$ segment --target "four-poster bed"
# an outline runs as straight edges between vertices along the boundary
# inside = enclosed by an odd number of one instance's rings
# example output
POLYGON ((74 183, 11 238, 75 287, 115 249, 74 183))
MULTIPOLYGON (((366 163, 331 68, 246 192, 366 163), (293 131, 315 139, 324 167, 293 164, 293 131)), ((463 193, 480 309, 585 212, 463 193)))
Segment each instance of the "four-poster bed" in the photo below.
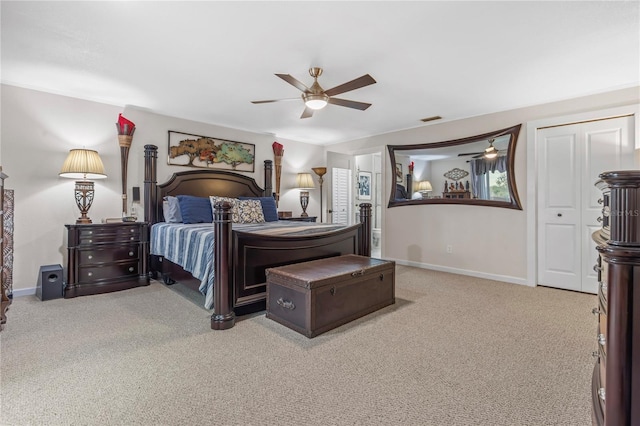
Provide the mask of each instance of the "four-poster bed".
MULTIPOLYGON (((324 232, 309 234, 282 235, 267 232, 263 233, 247 232, 233 228, 230 202, 215 203, 213 214, 213 296, 214 313, 211 317, 211 329, 221 330, 233 327, 236 314, 264 309, 266 292, 265 270, 272 267, 347 254, 370 256, 371 220, 371 204, 360 204, 360 223, 350 226, 343 226, 336 230, 325 227, 324 232)), ((272 196, 272 160, 264 161, 264 189, 259 187, 253 178, 233 172, 209 169, 177 172, 165 183, 157 184, 157 145, 145 145, 145 172, 144 191, 145 221, 149 223, 153 235, 154 224, 163 222, 163 199, 168 196, 189 195, 200 197, 218 196, 231 198, 272 196)), ((182 268, 155 253, 149 263, 153 278, 161 276, 165 283, 170 283, 175 277, 188 275, 182 268)), ((305 224, 311 229, 314 224, 305 224)))

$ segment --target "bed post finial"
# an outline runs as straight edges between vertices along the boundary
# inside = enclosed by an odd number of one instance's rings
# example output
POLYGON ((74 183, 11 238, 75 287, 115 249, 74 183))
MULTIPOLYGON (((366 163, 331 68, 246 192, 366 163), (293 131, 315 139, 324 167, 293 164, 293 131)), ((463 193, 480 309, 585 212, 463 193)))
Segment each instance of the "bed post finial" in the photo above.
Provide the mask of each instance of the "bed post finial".
POLYGON ((157 151, 158 147, 154 145, 144 145, 145 153, 144 182, 144 216, 145 222, 152 224, 157 222, 157 190, 156 186, 157 180, 157 151))
POLYGON ((372 204, 368 203, 360 203, 360 221, 362 225, 360 229, 360 240, 359 245, 360 251, 359 255, 370 257, 371 255, 371 214, 372 204))

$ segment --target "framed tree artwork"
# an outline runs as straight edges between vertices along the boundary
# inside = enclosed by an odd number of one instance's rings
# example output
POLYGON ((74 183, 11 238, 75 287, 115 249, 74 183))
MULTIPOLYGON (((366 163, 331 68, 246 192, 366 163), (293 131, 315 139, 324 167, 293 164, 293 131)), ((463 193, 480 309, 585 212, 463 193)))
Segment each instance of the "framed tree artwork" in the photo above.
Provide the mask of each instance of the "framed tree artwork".
POLYGON ((189 134, 173 131, 168 131, 168 164, 191 167, 220 169, 241 172, 255 172, 255 144, 238 142, 198 135, 189 134))

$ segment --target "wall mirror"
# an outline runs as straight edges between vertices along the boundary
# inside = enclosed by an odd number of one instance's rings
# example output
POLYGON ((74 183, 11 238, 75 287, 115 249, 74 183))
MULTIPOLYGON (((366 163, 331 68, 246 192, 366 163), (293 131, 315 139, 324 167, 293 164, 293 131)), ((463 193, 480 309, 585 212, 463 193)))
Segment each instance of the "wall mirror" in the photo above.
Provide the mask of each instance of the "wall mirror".
POLYGON ((457 204, 480 205, 517 209, 522 210, 515 183, 514 170, 515 150, 521 124, 513 127, 471 137, 447 141, 410 145, 388 145, 392 172, 391 193, 388 207, 423 204, 457 204))

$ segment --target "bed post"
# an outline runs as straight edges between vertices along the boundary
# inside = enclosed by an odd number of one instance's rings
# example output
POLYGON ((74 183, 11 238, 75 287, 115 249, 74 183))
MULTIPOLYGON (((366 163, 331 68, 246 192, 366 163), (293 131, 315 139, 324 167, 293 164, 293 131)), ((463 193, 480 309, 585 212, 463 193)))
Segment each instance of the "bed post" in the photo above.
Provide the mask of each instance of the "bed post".
POLYGON ((227 201, 215 203, 214 212, 214 273, 213 296, 214 312, 211 317, 211 328, 215 330, 224 330, 232 328, 235 323, 235 316, 232 299, 233 295, 232 246, 232 220, 231 211, 232 205, 227 201))
POLYGON ((371 211, 372 205, 369 203, 360 203, 360 222, 362 225, 359 231, 359 247, 360 255, 370 257, 371 255, 371 211))
POLYGON ((265 192, 264 196, 273 196, 272 176, 273 168, 273 164, 272 160, 264 160, 264 192, 265 192))
POLYGON ((144 187, 144 220, 151 225, 157 222, 157 213, 156 209, 157 203, 157 189, 156 185, 157 181, 157 172, 156 168, 157 162, 157 151, 158 147, 154 145, 145 145, 144 187))

